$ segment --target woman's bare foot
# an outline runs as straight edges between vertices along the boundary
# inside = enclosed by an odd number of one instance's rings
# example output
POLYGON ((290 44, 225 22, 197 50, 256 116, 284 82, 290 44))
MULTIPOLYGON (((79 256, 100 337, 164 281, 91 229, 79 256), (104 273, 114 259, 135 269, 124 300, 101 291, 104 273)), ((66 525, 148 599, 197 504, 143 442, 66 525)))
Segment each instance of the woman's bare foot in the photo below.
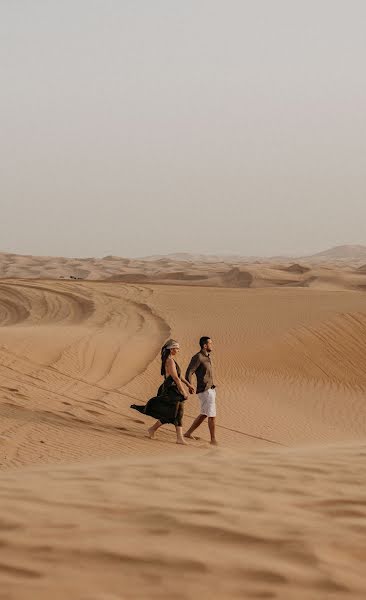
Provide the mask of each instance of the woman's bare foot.
POLYGON ((217 440, 213 439, 215 440, 211 440, 210 444, 213 445, 217 446, 218 444, 217 440))
POLYGON ((190 434, 186 434, 188 433, 184 434, 184 437, 188 439, 197 440, 199 440, 199 438, 194 436, 190 434))
POLYGON ((180 439, 177 439, 176 443, 182 445, 188 445, 184 440, 183 438, 178 438, 180 439))
POLYGON ((154 439, 155 434, 155 430, 154 427, 150 427, 148 430, 148 436, 150 439, 154 439))

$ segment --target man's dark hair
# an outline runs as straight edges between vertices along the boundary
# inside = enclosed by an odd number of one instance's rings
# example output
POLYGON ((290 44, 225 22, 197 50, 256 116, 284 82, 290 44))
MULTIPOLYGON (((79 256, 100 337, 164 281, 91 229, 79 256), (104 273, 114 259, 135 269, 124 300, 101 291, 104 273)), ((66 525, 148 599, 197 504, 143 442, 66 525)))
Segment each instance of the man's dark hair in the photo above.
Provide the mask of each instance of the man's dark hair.
POLYGON ((211 338, 208 336, 204 336, 200 338, 199 343, 201 348, 203 348, 203 347, 211 338))

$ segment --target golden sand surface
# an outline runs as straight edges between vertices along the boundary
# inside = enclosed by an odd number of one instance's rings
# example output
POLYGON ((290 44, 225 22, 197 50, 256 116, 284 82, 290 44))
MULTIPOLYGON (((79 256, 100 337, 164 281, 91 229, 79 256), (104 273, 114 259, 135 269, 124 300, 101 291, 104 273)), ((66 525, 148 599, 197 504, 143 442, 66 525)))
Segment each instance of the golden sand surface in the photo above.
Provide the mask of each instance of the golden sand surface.
MULTIPOLYGON (((364 481, 366 446, 366 295, 355 284, 355 271, 330 268, 329 279, 306 286, 281 285, 240 287, 128 283, 119 281, 73 281, 45 279, 4 279, 0 281, 0 600, 80 600, 252 598, 307 599, 366 598, 366 493, 364 481), (174 427, 165 425, 151 441, 145 434, 152 421, 129 408, 132 402, 145 402, 160 385, 159 350, 170 335, 181 342, 179 361, 184 370, 202 335, 210 335, 214 341, 213 361, 217 390, 219 447, 210 446, 206 423, 197 432, 199 438, 182 447, 175 444, 174 427)), ((196 395, 186 402, 185 426, 199 413, 196 395)))

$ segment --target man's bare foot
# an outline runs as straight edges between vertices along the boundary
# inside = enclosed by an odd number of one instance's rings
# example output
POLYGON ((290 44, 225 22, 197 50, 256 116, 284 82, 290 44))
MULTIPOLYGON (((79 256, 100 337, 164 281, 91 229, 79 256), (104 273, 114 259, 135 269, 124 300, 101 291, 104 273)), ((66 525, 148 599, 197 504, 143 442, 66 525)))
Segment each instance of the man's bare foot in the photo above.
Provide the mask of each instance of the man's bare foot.
POLYGON ((182 439, 177 439, 177 442, 175 443, 182 445, 189 445, 184 441, 183 437, 182 439))
POLYGON ((198 440, 200 438, 191 435, 191 434, 186 433, 185 432, 184 437, 188 439, 198 440))
POLYGON ((150 439, 154 439, 155 433, 155 431, 152 426, 151 428, 148 429, 148 436, 150 439))
POLYGON ((217 440, 211 440, 210 444, 213 445, 217 446, 218 444, 217 440))

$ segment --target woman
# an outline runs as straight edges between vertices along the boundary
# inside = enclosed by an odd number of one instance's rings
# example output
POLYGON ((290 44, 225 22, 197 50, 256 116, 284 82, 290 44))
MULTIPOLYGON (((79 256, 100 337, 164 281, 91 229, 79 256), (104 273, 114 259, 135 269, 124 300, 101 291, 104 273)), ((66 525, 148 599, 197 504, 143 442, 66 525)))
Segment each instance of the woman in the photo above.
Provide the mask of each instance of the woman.
POLYGON ((148 435, 152 440, 158 428, 165 424, 170 423, 174 424, 176 428, 177 444, 186 444, 183 437, 182 428, 182 422, 184 410, 184 402, 188 396, 183 384, 187 386, 190 393, 194 393, 194 389, 192 385, 181 376, 181 370, 174 357, 176 356, 180 349, 179 343, 171 338, 163 346, 161 352, 161 373, 164 378, 164 381, 157 392, 157 396, 149 400, 146 405, 141 406, 134 404, 130 407, 142 413, 158 419, 154 425, 148 429, 148 435))

